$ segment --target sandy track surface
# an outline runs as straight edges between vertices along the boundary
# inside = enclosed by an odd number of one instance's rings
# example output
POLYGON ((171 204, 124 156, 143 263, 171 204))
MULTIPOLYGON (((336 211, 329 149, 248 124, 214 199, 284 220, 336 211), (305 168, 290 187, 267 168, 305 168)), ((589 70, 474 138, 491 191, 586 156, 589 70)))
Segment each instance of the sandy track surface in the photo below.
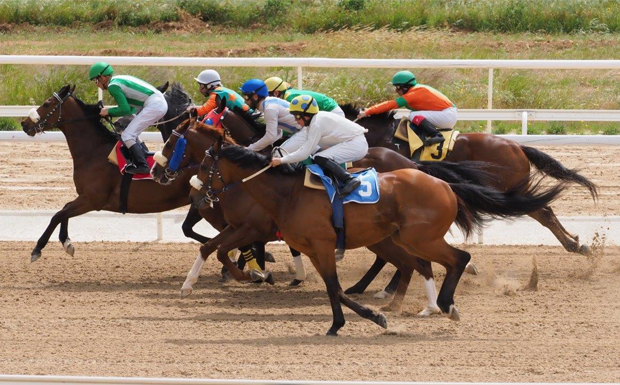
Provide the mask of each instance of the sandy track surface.
MULTIPOLYGON (((390 328, 386 331, 345 309, 346 324, 337 338, 324 336, 331 323, 331 313, 324 285, 305 259, 310 276, 304 287, 288 289, 290 257, 283 246, 270 245, 279 263, 269 265, 277 280, 276 286, 217 282, 219 269, 215 259, 208 261, 192 296, 180 300, 178 292, 198 250, 196 244, 76 243, 76 257, 66 255, 57 243, 47 248, 43 259, 33 264, 29 263, 30 243, 0 243, 0 372, 10 374, 32 374, 277 379, 431 381, 619 381, 620 313, 616 305, 620 300, 620 248, 599 250, 593 259, 569 255, 558 247, 494 247, 468 246, 483 274, 464 277, 455 296, 463 321, 456 323, 438 315, 424 320, 414 316, 426 304, 421 288, 421 277, 415 276, 401 314, 387 314, 390 328), (531 276, 534 257, 538 266, 538 291, 523 290, 531 276)), ((349 252, 338 270, 344 288, 353 283, 373 259, 367 250, 349 252)), ((393 270, 387 269, 366 293, 354 298, 377 309, 388 301, 371 297, 393 270)), ((437 280, 442 281, 443 270, 435 265, 437 280)))

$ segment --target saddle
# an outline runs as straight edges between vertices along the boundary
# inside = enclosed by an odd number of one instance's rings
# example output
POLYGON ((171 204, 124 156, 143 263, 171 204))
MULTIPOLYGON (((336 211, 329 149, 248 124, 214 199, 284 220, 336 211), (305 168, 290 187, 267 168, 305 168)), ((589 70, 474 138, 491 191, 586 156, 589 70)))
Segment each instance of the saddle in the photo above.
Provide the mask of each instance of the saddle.
MULTIPOLYGON (((320 190, 325 190, 325 187, 319 175, 313 174, 306 166, 305 171, 304 182, 304 186, 308 188, 320 190)), ((348 162, 345 166, 346 166, 345 170, 350 170, 352 167, 352 163, 348 162)), ((361 169, 357 170, 361 172, 361 169)))
MULTIPOLYGON (((120 174, 125 175, 124 170, 130 158, 129 150, 125 147, 122 141, 118 141, 108 156, 108 161, 113 164, 118 166, 120 174)), ((133 180, 137 180, 152 179, 151 174, 133 174, 133 180)), ((153 167, 155 161, 153 158, 154 152, 147 152, 147 162, 149 167, 153 167)), ((146 147, 142 142, 141 144, 146 147)))
POLYGON ((420 130, 406 118, 402 118, 399 123, 395 131, 394 137, 408 143, 410 151, 410 158, 417 161, 440 161, 444 160, 448 153, 453 150, 459 131, 452 129, 437 129, 445 140, 443 143, 433 144, 428 146, 424 146, 425 134, 419 131, 420 130))

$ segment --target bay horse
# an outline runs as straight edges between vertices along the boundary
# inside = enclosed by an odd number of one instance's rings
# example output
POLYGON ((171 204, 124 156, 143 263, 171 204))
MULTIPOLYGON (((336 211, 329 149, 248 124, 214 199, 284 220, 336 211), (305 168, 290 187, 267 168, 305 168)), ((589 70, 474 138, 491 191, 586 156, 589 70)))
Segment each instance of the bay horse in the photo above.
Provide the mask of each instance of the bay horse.
MULTIPOLYGON (((498 167, 488 168, 496 177, 491 186, 501 191, 507 191, 529 179, 533 166, 541 173, 561 181, 576 183, 588 189, 593 199, 596 200, 598 194, 596 185, 573 169, 568 169, 555 159, 542 151, 488 133, 461 133, 457 138, 453 150, 448 153, 444 160, 454 162, 460 162, 468 160, 482 161, 498 167)), ((394 134, 398 122, 394 118, 395 111, 385 113, 374 115, 357 120, 357 123, 368 129, 366 137, 370 147, 384 147, 389 148, 409 158, 409 143, 394 141, 394 134)), ((579 237, 570 233, 563 227, 550 206, 547 206, 531 212, 528 215, 550 230, 567 251, 584 255, 590 255, 590 250, 587 245, 579 243, 579 237)), ((357 119, 358 109, 349 104, 340 106, 349 120, 357 119)))
MULTIPOLYGON (((78 197, 67 204, 53 216, 48 226, 37 242, 31 254, 31 262, 41 258, 42 252, 55 228, 60 224, 59 240, 66 252, 73 256, 74 248, 68 235, 68 219, 99 209, 114 212, 121 212, 120 203, 120 188, 122 176, 117 166, 110 163, 107 158, 118 140, 118 135, 110 131, 101 123, 99 112, 101 107, 97 105, 88 105, 73 95, 75 86, 65 85, 20 123, 27 135, 32 136, 57 127, 65 135, 73 163, 73 178, 78 197)), ((179 178, 168 186, 163 186, 152 180, 135 181, 131 184, 127 200, 129 213, 154 213, 174 209, 188 204, 189 184, 190 174, 179 178)), ((211 209, 216 219, 220 216, 211 209)), ((208 210, 203 215, 209 215, 208 210)))
MULTIPOLYGON (((389 240, 407 251, 387 254, 385 258, 403 271, 397 292, 403 295, 394 298, 393 302, 399 307, 418 259, 412 253, 427 260, 441 263, 446 267, 447 273, 436 305, 453 320, 459 320, 458 312, 453 306, 453 293, 459 278, 470 258, 469 254, 448 246, 443 237, 451 225, 445 226, 445 219, 457 222, 467 235, 481 222, 480 211, 494 212, 498 215, 509 215, 509 211, 528 212, 522 207, 527 201, 518 196, 513 200, 484 186, 449 184, 415 170, 406 169, 380 175, 381 187, 387 191, 375 205, 351 205, 354 215, 348 215, 345 208, 345 221, 350 224, 347 228, 347 248, 367 247, 373 251, 373 247, 389 240), (465 263, 461 267, 457 261, 460 252, 466 254, 465 263), (446 196, 444 188, 436 184, 443 183, 451 196, 446 196), (426 197, 426 206, 422 198, 424 193, 435 195, 426 197), (416 239, 402 241, 403 235, 416 239), (359 208, 372 206, 371 210, 359 208), (433 247, 439 255, 433 254, 433 247), (444 211, 433 211, 440 208, 444 211)), ((294 177, 282 177, 282 172, 271 170, 251 183, 241 183, 242 189, 254 198, 276 222, 285 239, 293 247, 307 254, 327 284, 334 311, 334 323, 328 334, 335 335, 344 322, 340 317, 339 299, 363 317, 371 319, 383 327, 384 317, 368 311, 348 299, 336 283, 334 254, 335 234, 329 223, 330 206, 323 193, 303 188, 303 176, 296 172, 294 177), (325 209, 324 216, 316 213, 316 209, 325 209), (299 218, 309 218, 310 226, 299 218), (324 270, 333 263, 333 269, 324 270)), ((193 203, 219 200, 224 212, 240 211, 241 216, 245 213, 239 206, 239 200, 226 195, 235 190, 241 179, 252 173, 255 169, 269 164, 269 158, 230 143, 219 152, 223 139, 221 135, 201 164, 198 175, 199 185, 193 181, 192 199, 193 203)), ((544 204, 558 195, 562 188, 556 186, 538 197, 537 204, 544 204)), ((392 152, 384 149, 375 150, 392 152)))

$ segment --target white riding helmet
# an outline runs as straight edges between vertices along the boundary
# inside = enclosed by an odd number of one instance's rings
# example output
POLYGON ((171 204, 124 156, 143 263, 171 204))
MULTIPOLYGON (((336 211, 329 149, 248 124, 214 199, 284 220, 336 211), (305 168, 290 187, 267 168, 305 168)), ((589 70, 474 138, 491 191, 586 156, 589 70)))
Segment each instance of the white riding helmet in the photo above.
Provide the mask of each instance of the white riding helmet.
POLYGON ((220 79, 220 75, 214 70, 204 70, 195 79, 198 83, 203 84, 209 88, 213 88, 219 86, 223 86, 220 79))

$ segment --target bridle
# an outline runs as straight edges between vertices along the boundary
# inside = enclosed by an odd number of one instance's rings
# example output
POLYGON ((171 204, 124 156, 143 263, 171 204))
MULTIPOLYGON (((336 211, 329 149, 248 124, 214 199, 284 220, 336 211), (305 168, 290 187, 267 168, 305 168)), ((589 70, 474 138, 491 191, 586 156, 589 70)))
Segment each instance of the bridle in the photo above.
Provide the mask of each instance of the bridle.
POLYGON ((57 127, 61 124, 67 123, 70 121, 61 122, 62 116, 62 105, 67 98, 72 95, 71 94, 70 90, 62 99, 55 91, 52 96, 55 97, 58 102, 55 107, 48 112, 45 117, 41 120, 36 108, 32 108, 29 112, 28 117, 36 124, 34 127, 36 133, 44 133, 44 127, 47 122, 52 115, 59 109, 59 115, 55 123, 49 126, 52 128, 57 127))
POLYGON ((214 202, 219 202, 218 195, 227 191, 237 186, 250 180, 259 175, 271 167, 269 164, 267 166, 247 177, 232 183, 228 184, 224 181, 219 169, 219 159, 218 155, 212 155, 212 147, 206 151, 204 155, 213 159, 207 178, 209 182, 205 188, 203 181, 200 180, 197 175, 192 176, 189 184, 205 196, 198 202, 197 208, 203 203, 208 203, 212 208, 214 202), (214 190, 212 186, 213 178, 216 175, 223 185, 221 189, 214 190))

